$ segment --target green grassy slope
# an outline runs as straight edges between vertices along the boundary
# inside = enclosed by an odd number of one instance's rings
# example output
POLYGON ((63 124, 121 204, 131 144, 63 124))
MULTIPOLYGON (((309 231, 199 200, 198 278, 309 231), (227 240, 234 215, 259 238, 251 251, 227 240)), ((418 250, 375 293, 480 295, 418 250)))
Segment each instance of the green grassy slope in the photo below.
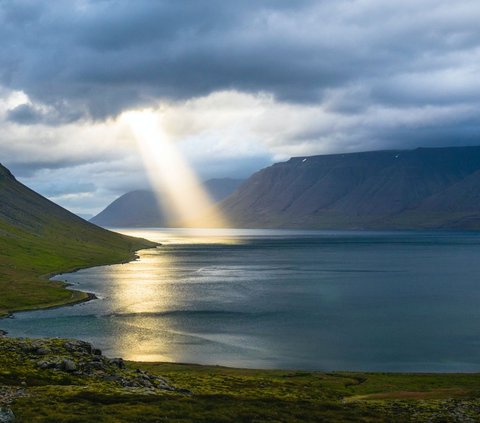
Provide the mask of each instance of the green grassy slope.
POLYGON ((9 407, 17 417, 17 422, 39 423, 44 422, 206 422, 413 422, 474 422, 480 420, 480 378, 474 374, 435 374, 327 373, 280 370, 250 370, 219 367, 162 363, 156 364, 128 363, 125 369, 115 368, 111 360, 79 349, 71 350, 71 342, 63 340, 20 340, 0 337, 0 407, 9 407), (144 383, 134 386, 123 381, 144 378, 161 377, 171 389, 157 389, 144 383), (70 371, 59 368, 45 368, 42 363, 49 362, 54 363, 66 359, 72 361, 78 370, 70 371), (95 370, 87 369, 95 364, 95 370))
POLYGON ((53 283, 40 276, 89 266, 119 262, 132 259, 136 250, 151 247, 155 244, 145 240, 131 238, 102 229, 91 224, 53 203, 16 181, 7 169, 0 165, 0 315, 13 311, 41 307, 45 307, 83 300, 88 296, 84 293, 76 292, 64 289, 62 283, 53 283))

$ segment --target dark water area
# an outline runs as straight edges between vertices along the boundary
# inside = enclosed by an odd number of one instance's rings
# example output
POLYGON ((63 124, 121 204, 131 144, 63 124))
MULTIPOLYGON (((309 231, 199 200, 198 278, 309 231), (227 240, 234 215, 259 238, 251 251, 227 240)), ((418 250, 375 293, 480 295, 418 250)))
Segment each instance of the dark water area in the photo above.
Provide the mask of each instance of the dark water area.
POLYGON ((12 318, 0 321, 0 328, 8 331, 11 336, 80 338, 94 343, 108 355, 143 361, 170 361, 258 368, 295 368, 299 369, 440 372, 480 371, 480 233, 383 232, 334 232, 255 230, 180 230, 146 229, 121 231, 162 242, 161 248, 140 251, 140 259, 131 263, 93 268, 56 277, 72 283, 74 288, 94 293, 100 298, 87 303, 50 310, 19 313, 12 318))

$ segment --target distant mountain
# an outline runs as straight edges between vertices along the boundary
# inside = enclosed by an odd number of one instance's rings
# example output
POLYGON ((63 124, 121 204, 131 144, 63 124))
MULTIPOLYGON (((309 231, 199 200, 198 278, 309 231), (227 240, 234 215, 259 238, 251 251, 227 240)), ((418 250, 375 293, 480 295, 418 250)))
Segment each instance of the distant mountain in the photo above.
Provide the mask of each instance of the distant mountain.
POLYGON ((39 306, 55 305, 84 298, 86 294, 76 293, 62 289, 60 285, 38 277, 53 272, 67 271, 82 267, 119 262, 133 258, 135 250, 155 246, 152 242, 111 232, 87 222, 31 190, 16 180, 9 170, 0 165, 0 316, 7 311, 23 309, 39 306))
POLYGON ((221 203, 220 208, 229 218, 233 226, 246 227, 375 229, 442 228, 480 229, 480 147, 454 147, 450 148, 421 148, 413 150, 380 151, 292 158, 286 162, 275 164, 254 174, 240 188, 221 203))
MULTIPOLYGON (((152 191, 142 190, 137 190, 126 193, 114 201, 101 212, 89 221, 93 223, 105 227, 163 227, 171 225, 166 215, 160 206, 159 201, 156 196, 152 191)), ((224 199, 230 194, 234 192, 245 180, 226 178, 220 178, 207 180, 204 185, 213 201, 218 202, 224 199)))
POLYGON ((167 218, 163 211, 159 206, 157 199, 153 191, 141 190, 137 190, 126 193, 115 200, 101 212, 89 221, 93 223, 105 227, 146 227, 163 226, 167 225, 167 218))
POLYGON ((92 214, 82 213, 76 213, 78 216, 85 220, 90 220, 93 216, 92 214))

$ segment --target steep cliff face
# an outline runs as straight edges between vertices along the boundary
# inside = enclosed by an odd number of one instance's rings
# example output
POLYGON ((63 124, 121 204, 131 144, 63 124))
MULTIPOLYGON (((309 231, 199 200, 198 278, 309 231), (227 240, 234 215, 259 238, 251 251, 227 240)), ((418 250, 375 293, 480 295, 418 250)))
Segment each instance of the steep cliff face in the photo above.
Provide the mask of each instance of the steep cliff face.
POLYGON ((221 208, 236 227, 306 227, 329 228, 392 228, 475 227, 476 215, 480 215, 480 147, 462 147, 458 148, 443 148, 370 152, 293 158, 286 162, 273 165, 256 173, 238 190, 221 203, 221 208))

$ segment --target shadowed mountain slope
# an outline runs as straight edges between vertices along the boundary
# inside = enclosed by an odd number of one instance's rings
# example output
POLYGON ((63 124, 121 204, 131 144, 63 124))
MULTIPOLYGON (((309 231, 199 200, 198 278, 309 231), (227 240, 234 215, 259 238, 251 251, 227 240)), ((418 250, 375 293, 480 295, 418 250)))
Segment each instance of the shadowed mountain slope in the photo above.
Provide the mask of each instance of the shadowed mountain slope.
POLYGON ((480 147, 453 147, 409 150, 383 151, 303 157, 297 157, 261 170, 248 179, 238 190, 221 203, 221 209, 236 227, 279 227, 336 228, 352 229, 359 228, 397 229, 406 228, 480 228, 480 147))
POLYGON ((135 190, 127 193, 115 200, 101 212, 89 221, 101 226, 110 227, 138 227, 142 226, 146 227, 163 226, 167 225, 167 218, 165 214, 159 206, 157 199, 153 191, 141 190, 135 190))
MULTIPOLYGON (((152 191, 142 190, 137 190, 126 193, 114 201, 101 212, 89 221, 101 226, 110 227, 161 227, 170 226, 169 220, 166 214, 159 205, 158 199, 152 191)), ((244 182, 243 180, 227 178, 210 179, 203 184, 205 188, 214 202, 221 201, 234 191, 244 182)), ((163 199, 163 204, 166 204, 167 199, 163 199)))
POLYGON ((87 222, 36 193, 17 181, 7 169, 0 165, 0 315, 3 312, 41 306, 49 306, 83 299, 87 294, 64 290, 61 284, 55 284, 39 277, 54 272, 60 272, 82 267, 119 262, 133 258, 135 250, 156 246, 148 241, 125 236, 105 230, 87 222))

